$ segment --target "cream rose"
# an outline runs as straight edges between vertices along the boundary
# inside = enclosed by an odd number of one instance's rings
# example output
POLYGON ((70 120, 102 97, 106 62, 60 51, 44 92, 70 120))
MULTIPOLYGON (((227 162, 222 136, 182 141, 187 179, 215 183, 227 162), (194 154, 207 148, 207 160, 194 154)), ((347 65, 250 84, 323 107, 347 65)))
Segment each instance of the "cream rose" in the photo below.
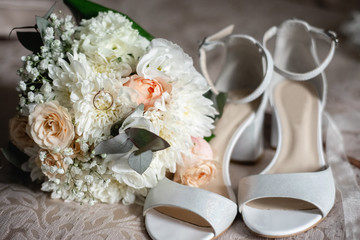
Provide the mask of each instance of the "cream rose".
POLYGON ((137 92, 137 95, 136 100, 138 104, 144 104, 145 110, 145 112, 148 108, 152 107, 157 99, 161 98, 162 94, 165 92, 171 93, 172 87, 172 86, 160 78, 151 79, 147 79, 143 77, 141 77, 137 75, 133 75, 124 85, 133 89, 137 92))
POLYGON ((203 138, 197 138, 191 137, 194 145, 191 151, 191 156, 183 156, 183 166, 178 165, 177 170, 174 177, 174 181, 180 182, 182 184, 191 186, 195 187, 199 187, 208 183, 215 177, 217 169, 216 167, 216 163, 213 159, 213 153, 211 147, 203 138))
POLYGON ((29 130, 32 138, 40 147, 44 149, 53 150, 58 147, 62 149, 66 148, 70 144, 74 137, 74 127, 71 121, 71 118, 67 110, 61 106, 57 101, 46 102, 46 103, 37 105, 34 111, 30 114, 29 119, 29 130))
POLYGON ((26 132, 26 128, 28 123, 28 118, 26 117, 13 117, 9 122, 9 126, 10 140, 19 150, 24 151, 24 149, 28 147, 32 147, 34 144, 34 142, 26 132))

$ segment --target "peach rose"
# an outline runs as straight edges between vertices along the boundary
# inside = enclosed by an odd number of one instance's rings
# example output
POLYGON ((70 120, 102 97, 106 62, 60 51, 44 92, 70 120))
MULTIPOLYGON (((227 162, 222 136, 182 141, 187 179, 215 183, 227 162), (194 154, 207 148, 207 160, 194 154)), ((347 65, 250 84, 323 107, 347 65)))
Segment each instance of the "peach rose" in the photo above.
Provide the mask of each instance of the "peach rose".
POLYGON ((54 150, 54 148, 58 147, 62 149, 66 148, 70 144, 74 137, 74 128, 72 123, 71 118, 67 110, 61 106, 57 101, 46 102, 46 103, 37 105, 33 112, 29 115, 29 130, 32 137, 34 141, 38 144, 40 148, 51 150, 54 150))
POLYGON ((208 183, 215 177, 216 173, 216 166, 213 161, 203 161, 198 164, 181 171, 180 180, 182 184, 194 187, 199 187, 208 183))
POLYGON ((215 177, 217 169, 216 167, 216 163, 213 159, 213 153, 211 147, 203 138, 197 138, 191 137, 194 144, 193 148, 191 149, 191 153, 192 153, 190 157, 183 156, 184 166, 177 165, 177 171, 174 177, 174 181, 180 182, 182 184, 191 186, 195 187, 199 187, 208 183, 215 177))
POLYGON ((26 129, 28 122, 28 118, 26 117, 13 117, 9 122, 9 128, 10 140, 19 150, 24 151, 24 149, 28 147, 32 147, 34 144, 34 142, 27 133, 26 129))
POLYGON ((62 155, 57 153, 53 153, 46 150, 42 150, 41 149, 40 154, 44 154, 45 156, 43 160, 40 159, 41 165, 43 166, 42 169, 43 173, 48 177, 52 177, 58 175, 63 175, 63 173, 61 174, 56 172, 54 173, 51 172, 51 167, 55 167, 59 169, 63 169, 65 174, 68 167, 65 163, 64 163, 62 155))
POLYGON ((198 158, 206 160, 209 160, 213 159, 213 153, 212 149, 210 145, 207 141, 202 138, 199 138, 191 137, 191 139, 194 145, 192 149, 192 153, 198 158))
POLYGON ((150 79, 146 79, 137 75, 133 75, 124 85, 133 89, 138 93, 137 98, 136 100, 138 104, 144 104, 145 111, 146 110, 151 107, 154 106, 155 101, 160 98, 161 98, 162 94, 165 92, 171 93, 172 87, 172 86, 160 78, 150 79))

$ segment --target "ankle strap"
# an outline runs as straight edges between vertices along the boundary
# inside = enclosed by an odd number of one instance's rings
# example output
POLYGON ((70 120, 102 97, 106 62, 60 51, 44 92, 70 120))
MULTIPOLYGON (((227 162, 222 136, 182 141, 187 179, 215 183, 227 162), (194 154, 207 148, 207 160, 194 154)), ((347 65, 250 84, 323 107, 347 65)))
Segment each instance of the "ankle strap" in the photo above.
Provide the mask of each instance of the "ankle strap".
POLYGON ((233 37, 238 37, 245 38, 251 41, 258 47, 260 52, 263 54, 263 58, 266 64, 266 68, 262 82, 252 93, 245 97, 240 99, 234 100, 228 100, 234 103, 243 103, 250 102, 254 100, 263 94, 270 82, 272 76, 273 70, 273 61, 271 56, 268 50, 263 47, 258 41, 251 37, 246 35, 238 34, 231 35, 231 34, 235 25, 231 25, 210 36, 203 39, 199 46, 199 52, 200 66, 201 70, 211 89, 214 94, 218 95, 220 92, 216 88, 213 81, 212 81, 207 69, 206 56, 206 52, 212 50, 219 45, 225 47, 224 39, 230 35, 233 37))
POLYGON ((215 88, 214 83, 211 79, 210 75, 207 69, 206 54, 206 52, 211 50, 215 48, 218 45, 225 46, 224 42, 220 41, 219 40, 228 36, 233 32, 234 25, 230 25, 225 28, 214 34, 204 38, 200 44, 198 50, 199 54, 199 58, 201 71, 204 77, 207 81, 213 93, 217 95, 219 94, 219 91, 215 88))
MULTIPOLYGON (((298 22, 304 24, 307 28, 310 34, 314 38, 319 38, 324 40, 330 43, 330 49, 328 54, 325 58, 322 63, 321 63, 314 69, 308 72, 302 73, 297 73, 281 69, 275 65, 274 66, 275 71, 285 77, 285 78, 299 81, 303 81, 311 79, 322 73, 331 61, 333 57, 335 49, 338 45, 338 40, 335 32, 314 27, 313 27, 302 21, 298 22)), ((267 31, 264 35, 263 40, 263 44, 266 49, 266 42, 277 34, 278 29, 275 25, 267 31)), ((293 20, 296 21, 298 20, 293 20)))

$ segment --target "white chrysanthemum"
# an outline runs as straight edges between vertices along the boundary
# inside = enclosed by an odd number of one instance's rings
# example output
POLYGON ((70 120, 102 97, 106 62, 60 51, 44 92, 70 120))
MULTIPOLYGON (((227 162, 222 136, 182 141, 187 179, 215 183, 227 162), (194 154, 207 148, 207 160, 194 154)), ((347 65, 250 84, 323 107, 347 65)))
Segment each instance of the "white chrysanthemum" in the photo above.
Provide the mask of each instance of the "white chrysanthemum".
POLYGON ((71 109, 72 103, 71 99, 80 99, 89 92, 88 86, 89 80, 94 78, 94 74, 84 54, 77 54, 75 51, 73 55, 69 53, 67 55, 70 63, 62 59, 58 61, 57 65, 49 64, 49 76, 53 81, 53 86, 54 92, 56 99, 61 105, 71 109))
POLYGON ((92 65, 94 70, 101 73, 106 72, 112 72, 117 74, 117 76, 127 76, 135 70, 139 58, 144 54, 149 42, 147 39, 139 35, 138 31, 132 28, 132 23, 119 13, 109 12, 101 12, 97 17, 86 20, 82 20, 79 30, 78 39, 80 40, 74 42, 78 47, 80 52, 85 53, 92 65))
POLYGON ((131 99, 127 88, 123 88, 120 80, 109 77, 106 73, 101 74, 93 72, 84 54, 76 54, 76 51, 74 55, 68 54, 69 63, 63 60, 59 61, 59 66, 52 65, 49 71, 49 75, 53 80, 55 97, 62 105, 70 108, 74 118, 76 134, 83 137, 89 144, 97 143, 107 138, 110 134, 110 129, 113 123, 117 122, 129 113, 137 105, 131 99))
POLYGON ((94 81, 89 81, 87 94, 81 98, 72 100, 74 101, 73 109, 75 120, 76 131, 78 135, 82 136, 89 144, 98 143, 103 140, 109 138, 111 126, 116 122, 122 119, 130 113, 137 105, 136 103, 132 102, 126 88, 121 87, 121 83, 116 81, 115 82, 104 74, 102 74, 95 77, 94 81))

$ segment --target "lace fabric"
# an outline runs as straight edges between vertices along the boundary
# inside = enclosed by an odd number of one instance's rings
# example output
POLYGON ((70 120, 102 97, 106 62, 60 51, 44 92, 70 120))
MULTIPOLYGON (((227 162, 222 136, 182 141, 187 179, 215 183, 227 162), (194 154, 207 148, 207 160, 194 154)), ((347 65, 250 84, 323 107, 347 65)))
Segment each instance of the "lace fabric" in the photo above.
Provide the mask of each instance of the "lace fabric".
POLYGON ((0 231, 2 234, 2 239, 147 239, 142 217, 142 207, 137 205, 126 206, 121 204, 101 204, 93 206, 82 206, 76 203, 66 203, 60 200, 51 200, 46 193, 35 191, 21 185, 10 184, 0 184, 0 191, 1 195, 0 200, 0 231))

